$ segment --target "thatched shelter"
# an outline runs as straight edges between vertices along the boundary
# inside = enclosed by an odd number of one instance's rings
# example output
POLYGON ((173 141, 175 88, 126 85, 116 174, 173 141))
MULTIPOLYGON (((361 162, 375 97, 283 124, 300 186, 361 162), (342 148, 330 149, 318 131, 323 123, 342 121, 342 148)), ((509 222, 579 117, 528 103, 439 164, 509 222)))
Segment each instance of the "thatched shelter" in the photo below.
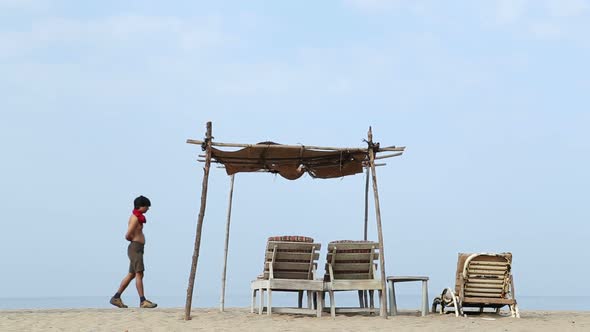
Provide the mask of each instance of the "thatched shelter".
MULTIPOLYGON (((273 142, 264 142, 256 144, 246 144, 214 142, 212 134, 212 123, 208 122, 204 141, 189 139, 187 143, 200 145, 205 154, 201 156, 200 162, 204 162, 204 173, 202 185, 201 202, 197 224, 194 251, 188 285, 185 312, 185 319, 190 319, 190 314, 194 284, 199 255, 202 227, 206 208, 208 179, 211 162, 222 164, 231 180, 225 244, 225 256, 222 279, 222 289, 220 309, 224 311, 225 285, 231 214, 231 203, 233 195, 234 175, 241 172, 266 172, 278 174, 289 180, 296 180, 306 173, 315 178, 329 179, 364 173, 362 169, 367 168, 367 174, 365 190, 365 226, 364 239, 367 240, 369 174, 372 178, 379 246, 381 272, 382 292, 386 295, 386 282, 382 227, 376 172, 376 160, 399 156, 406 148, 393 146, 383 147, 373 141, 371 127, 369 130, 365 148, 342 148, 332 147, 277 144, 273 142), (235 151, 223 151, 222 147, 241 148, 235 151), (376 156, 382 152, 393 152, 388 154, 376 156)), ((380 315, 386 319, 386 296, 381 296, 380 315)))

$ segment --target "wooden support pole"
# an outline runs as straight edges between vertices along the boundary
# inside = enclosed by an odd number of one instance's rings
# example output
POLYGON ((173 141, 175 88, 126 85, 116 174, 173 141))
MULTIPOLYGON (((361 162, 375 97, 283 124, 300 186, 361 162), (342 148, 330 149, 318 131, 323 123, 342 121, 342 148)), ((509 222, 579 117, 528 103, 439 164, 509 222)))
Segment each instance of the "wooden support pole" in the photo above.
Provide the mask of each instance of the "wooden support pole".
POLYGON ((204 175, 202 183, 201 203, 198 217, 194 249, 192 260, 191 270, 190 272, 187 293, 184 317, 186 321, 191 319, 190 313, 191 309, 194 284, 198 261, 200 247, 202 227, 205 213, 207 193, 208 179, 211 161, 212 126, 211 122, 207 122, 206 127, 206 160, 204 168, 204 175))
MULTIPOLYGON (((217 168, 225 168, 223 165, 225 165, 225 164, 214 159, 212 159, 211 162, 219 164, 223 164, 220 166, 217 166, 217 168)), ((254 172, 274 172, 271 170, 259 169, 261 170, 253 171, 254 172)), ((376 163, 375 166, 378 167, 385 166, 388 164, 384 163, 376 163)), ((203 159, 199 159, 196 161, 200 162, 204 162, 207 160, 203 159)), ((363 161, 363 167, 370 167, 365 165, 368 165, 368 163, 366 164, 363 161)), ((257 165, 259 165, 259 163, 254 163, 257 165)))
MULTIPOLYGON (((211 146, 228 147, 252 147, 277 148, 287 148, 300 149, 303 147, 307 149, 335 151, 363 152, 367 152, 365 148, 348 148, 326 147, 321 146, 299 145, 270 144, 252 144, 230 143, 214 142, 211 146)), ((393 146, 389 147, 378 148, 378 151, 404 151, 406 147, 398 147, 393 146)), ((187 139, 186 143, 193 144, 202 145, 203 141, 191 139, 187 139)))
POLYGON ((386 277, 385 273, 384 244, 382 229, 381 217, 379 199, 375 163, 375 154, 372 148, 373 143, 372 138, 372 130, 369 126, 368 136, 369 150, 369 160, 371 169, 373 186, 375 206, 376 218, 378 235, 379 245, 379 253, 381 281, 381 291, 382 289, 380 300, 380 314, 382 318, 387 319, 386 277))
POLYGON ((229 243, 230 225, 232 208, 232 204, 234 183, 234 178, 235 174, 232 174, 230 178, 230 187, 228 208, 226 228, 225 244, 224 249, 224 263, 222 275, 222 288, 220 302, 220 311, 223 312, 224 310, 225 295, 226 281, 227 267, 228 249, 229 243))
POLYGON ((376 160, 389 158, 393 157, 400 156, 404 153, 403 152, 399 152, 397 153, 385 155, 383 155, 375 157, 376 160))
POLYGON ((364 241, 368 241, 368 196, 369 182, 370 170, 368 167, 366 171, 365 192, 365 200, 364 221, 364 241))
MULTIPOLYGON (((366 169, 365 193, 365 197, 364 224, 364 241, 368 241, 368 195, 369 183, 370 169, 368 166, 366 169)), ((365 308, 369 307, 368 302, 368 295, 366 290, 364 291, 359 291, 359 298, 363 300, 362 301, 361 308, 365 308)))
MULTIPOLYGON (((375 157, 376 160, 389 158, 399 156, 403 154, 403 152, 398 152, 398 153, 386 155, 378 156, 375 157)), ((302 159, 299 157, 295 157, 297 158, 278 158, 275 160, 297 160, 302 159)), ((247 158, 237 159, 237 158, 234 160, 259 160, 258 156, 255 158, 247 158)), ((203 154, 199 154, 198 157, 200 158, 204 158, 207 156, 203 154)), ((204 159, 199 159, 199 161, 204 161, 204 159)), ((266 159, 269 160, 274 160, 272 159, 266 159)))

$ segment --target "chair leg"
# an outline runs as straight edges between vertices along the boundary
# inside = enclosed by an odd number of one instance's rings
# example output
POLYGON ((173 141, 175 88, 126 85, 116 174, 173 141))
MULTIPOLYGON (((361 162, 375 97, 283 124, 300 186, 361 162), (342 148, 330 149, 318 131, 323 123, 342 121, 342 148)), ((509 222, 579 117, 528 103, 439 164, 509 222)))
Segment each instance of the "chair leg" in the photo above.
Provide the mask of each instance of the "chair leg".
POLYGON ((321 316, 322 311, 322 307, 319 305, 321 302, 320 296, 320 292, 317 291, 313 293, 314 295, 315 306, 316 312, 317 317, 320 318, 321 316))
POLYGON ((374 290, 369 290, 370 305, 370 309, 371 309, 370 313, 373 313, 374 305, 374 290))
POLYGON ((455 316, 458 317, 463 314, 459 303, 454 296, 453 300, 453 304, 455 311, 455 316))
POLYGON ((269 317, 272 313, 272 292, 270 288, 267 288, 267 314, 269 317))
POLYGON ((509 306, 511 314, 511 317, 516 318, 520 318, 520 316, 517 305, 515 304, 509 306))
POLYGON ((330 300, 331 308, 331 317, 334 318, 335 318, 335 304, 334 295, 334 291, 329 291, 330 300))
POLYGON ((397 315, 397 306, 396 301, 395 290, 393 281, 388 282, 389 294, 389 307, 389 314, 394 316, 397 315))
POLYGON ((431 308, 431 312, 434 313, 437 311, 437 307, 440 303, 440 299, 437 297, 436 296, 433 300, 432 306, 431 308))
POLYGON ((263 288, 259 288, 259 298, 260 296, 259 303, 259 315, 262 315, 264 306, 264 290, 263 288))
POLYGON ((364 308, 365 307, 364 302, 364 292, 362 290, 358 290, 359 306, 360 308, 364 308))
POLYGON ((303 291, 299 290, 301 291, 298 291, 298 308, 302 308, 303 296, 303 291))
MULTIPOLYGON (((378 299, 380 306, 381 304, 381 300, 383 295, 383 291, 382 290, 378 290, 378 299)), ((387 307, 385 308, 386 314, 387 316, 387 307)), ((384 302, 387 303, 387 301, 384 302)))
POLYGON ((446 306, 444 300, 444 293, 449 292, 451 296, 454 309, 455 309, 455 316, 459 318, 459 315, 463 316, 463 313, 461 301, 458 298, 450 288, 446 288, 443 292, 441 296, 441 313, 444 313, 444 307, 446 306))
POLYGON ((256 298, 256 289, 252 289, 251 300, 251 302, 250 313, 254 313, 255 304, 256 298))
POLYGON ((312 291, 308 290, 307 293, 307 307, 308 309, 312 309, 313 307, 313 295, 312 291))
POLYGON ((423 280, 425 281, 422 281, 422 316, 426 316, 428 313, 429 308, 428 307, 428 290, 427 281, 423 280))

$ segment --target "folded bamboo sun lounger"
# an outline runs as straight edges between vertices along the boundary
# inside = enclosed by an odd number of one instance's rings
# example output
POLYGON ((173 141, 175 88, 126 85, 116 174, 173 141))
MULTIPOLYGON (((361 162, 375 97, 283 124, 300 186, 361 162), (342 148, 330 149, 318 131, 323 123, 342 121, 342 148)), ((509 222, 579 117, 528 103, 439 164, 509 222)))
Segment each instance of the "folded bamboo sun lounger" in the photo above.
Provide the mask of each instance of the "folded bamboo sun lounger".
POLYGON ((514 291, 514 283, 511 271, 512 253, 478 253, 472 254, 460 253, 458 258, 455 289, 446 288, 439 297, 435 298, 431 309, 435 313, 437 305, 441 306, 440 313, 445 312, 445 308, 454 307, 455 316, 465 315, 464 308, 479 308, 481 313, 486 308, 493 308, 498 314, 501 307, 509 306, 512 317, 520 317, 514 291))

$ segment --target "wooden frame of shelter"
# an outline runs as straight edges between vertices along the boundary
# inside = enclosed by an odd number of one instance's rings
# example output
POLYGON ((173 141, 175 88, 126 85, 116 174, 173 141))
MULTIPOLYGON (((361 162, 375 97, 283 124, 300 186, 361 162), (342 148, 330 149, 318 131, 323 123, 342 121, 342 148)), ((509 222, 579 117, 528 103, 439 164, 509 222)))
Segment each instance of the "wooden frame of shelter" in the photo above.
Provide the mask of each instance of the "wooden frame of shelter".
POLYGON ((213 142, 211 121, 206 123, 206 135, 204 141, 188 139, 187 143, 200 145, 205 153, 199 161, 204 163, 204 174, 202 184, 201 203, 197 222, 194 249, 188 284, 184 319, 191 320, 190 316, 194 286, 200 248, 202 228, 206 207, 208 180, 211 162, 219 163, 223 165, 231 179, 224 251, 224 265, 222 275, 222 289, 220 303, 220 310, 224 311, 225 289, 231 211, 235 173, 244 172, 266 172, 277 173, 288 179, 294 180, 307 173, 316 178, 340 178, 344 176, 358 174, 363 172, 363 168, 367 167, 365 190, 365 212, 364 239, 367 240, 368 218, 368 202, 369 172, 372 178, 379 248, 379 256, 382 297, 380 303, 380 314, 381 318, 387 318, 386 285, 384 246, 378 190, 376 172, 376 160, 400 156, 406 148, 393 146, 381 147, 379 143, 374 143, 371 126, 369 128, 367 140, 368 148, 344 148, 296 145, 284 145, 271 142, 266 142, 255 144, 245 144, 213 142), (213 147, 224 147, 243 148, 237 151, 223 151, 213 147), (378 152, 395 152, 390 154, 377 156, 378 152))

